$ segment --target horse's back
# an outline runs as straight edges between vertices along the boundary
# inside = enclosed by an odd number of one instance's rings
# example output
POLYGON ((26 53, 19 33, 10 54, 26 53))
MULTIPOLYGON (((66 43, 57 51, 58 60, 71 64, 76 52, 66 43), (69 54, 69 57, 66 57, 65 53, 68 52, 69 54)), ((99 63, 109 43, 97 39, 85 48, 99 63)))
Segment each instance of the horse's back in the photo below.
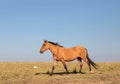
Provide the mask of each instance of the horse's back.
POLYGON ((86 48, 82 46, 74 46, 76 47, 67 48, 63 48, 63 50, 61 50, 65 53, 72 54, 80 54, 81 52, 85 52, 86 50, 85 51, 86 48))
POLYGON ((85 54, 86 56, 87 50, 85 47, 81 46, 78 46, 71 48, 79 54, 85 54))
POLYGON ((83 49, 87 49, 85 47, 81 46, 74 46, 76 47, 72 47, 72 49, 79 49, 77 50, 83 49))
POLYGON ((85 50, 86 48, 82 46, 74 46, 76 47, 67 48, 63 48, 63 51, 72 52, 73 51, 74 52, 78 52, 82 50, 85 50))

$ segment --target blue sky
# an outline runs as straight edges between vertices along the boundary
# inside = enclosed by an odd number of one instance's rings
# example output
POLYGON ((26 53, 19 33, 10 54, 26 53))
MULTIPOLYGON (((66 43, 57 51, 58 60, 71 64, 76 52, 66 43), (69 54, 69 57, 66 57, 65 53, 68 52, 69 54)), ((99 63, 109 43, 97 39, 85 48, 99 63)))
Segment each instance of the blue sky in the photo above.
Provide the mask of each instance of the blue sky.
POLYGON ((52 56, 49 51, 45 52, 44 54, 40 54, 39 51, 44 39, 46 39, 54 42, 58 42, 65 47, 72 47, 77 45, 81 45, 87 48, 89 53, 90 58, 94 60, 95 61, 120 61, 120 4, 119 6, 120 1, 118 0, 65 0, 1 0, 0 3, 0 61, 52 61, 52 56))

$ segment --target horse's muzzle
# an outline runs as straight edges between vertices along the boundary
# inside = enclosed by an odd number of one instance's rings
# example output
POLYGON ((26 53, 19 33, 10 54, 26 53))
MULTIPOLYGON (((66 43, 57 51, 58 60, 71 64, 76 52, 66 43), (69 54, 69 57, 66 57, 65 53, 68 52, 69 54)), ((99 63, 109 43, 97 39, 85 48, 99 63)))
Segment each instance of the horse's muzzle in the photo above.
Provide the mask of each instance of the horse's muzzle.
POLYGON ((43 54, 43 51, 40 51, 41 54, 43 54))

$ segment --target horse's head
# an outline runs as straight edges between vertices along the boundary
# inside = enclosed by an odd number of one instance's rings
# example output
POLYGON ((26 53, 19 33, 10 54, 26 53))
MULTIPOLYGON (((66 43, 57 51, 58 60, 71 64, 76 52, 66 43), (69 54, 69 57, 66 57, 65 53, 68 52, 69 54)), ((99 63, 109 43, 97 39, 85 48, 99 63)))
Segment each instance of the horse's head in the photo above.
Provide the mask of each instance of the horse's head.
POLYGON ((46 40, 44 40, 44 42, 40 50, 40 52, 41 54, 45 52, 45 51, 49 49, 49 42, 46 40))

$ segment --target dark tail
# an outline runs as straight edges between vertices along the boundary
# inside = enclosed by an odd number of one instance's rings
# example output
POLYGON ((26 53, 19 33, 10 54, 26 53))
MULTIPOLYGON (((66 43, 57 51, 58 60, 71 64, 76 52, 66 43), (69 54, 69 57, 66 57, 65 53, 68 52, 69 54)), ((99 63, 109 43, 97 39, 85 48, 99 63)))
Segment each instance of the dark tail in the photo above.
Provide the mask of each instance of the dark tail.
POLYGON ((96 69, 97 69, 98 65, 95 63, 87 56, 87 58, 90 64, 96 69))
MULTIPOLYGON (((96 69, 97 69, 98 65, 91 60, 88 55, 88 51, 87 54, 87 58, 90 64, 96 69)), ((86 50, 87 52, 87 49, 86 50)))

